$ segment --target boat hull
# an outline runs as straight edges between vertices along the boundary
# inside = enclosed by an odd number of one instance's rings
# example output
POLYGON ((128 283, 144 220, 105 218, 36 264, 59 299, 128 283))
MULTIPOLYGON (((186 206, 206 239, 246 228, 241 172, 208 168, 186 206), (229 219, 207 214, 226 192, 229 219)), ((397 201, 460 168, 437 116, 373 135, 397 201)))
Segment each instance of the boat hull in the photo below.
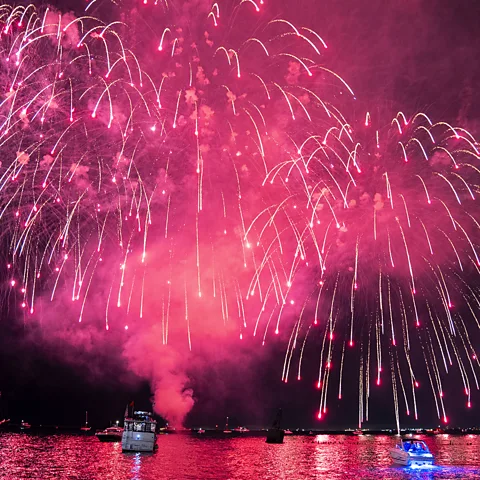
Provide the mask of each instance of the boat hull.
POLYGON ((391 449, 390 451, 390 455, 392 459, 393 462, 398 465, 407 466, 408 464, 409 459, 408 458, 408 454, 399 449, 391 449))
POLYGON ((122 451, 127 452, 153 452, 155 447, 156 439, 155 433, 151 432, 124 431, 122 438, 122 451))
POLYGON ((104 442, 118 442, 122 441, 122 435, 102 434, 96 434, 97 437, 99 441, 104 442))
POLYGON ((285 434, 284 430, 275 428, 271 428, 267 430, 267 432, 266 443, 279 444, 283 443, 284 439, 284 434, 285 434))
POLYGON ((434 461, 433 455, 429 454, 414 454, 403 451, 399 449, 391 449, 390 455, 394 463, 398 465, 407 466, 412 466, 433 465, 434 461))

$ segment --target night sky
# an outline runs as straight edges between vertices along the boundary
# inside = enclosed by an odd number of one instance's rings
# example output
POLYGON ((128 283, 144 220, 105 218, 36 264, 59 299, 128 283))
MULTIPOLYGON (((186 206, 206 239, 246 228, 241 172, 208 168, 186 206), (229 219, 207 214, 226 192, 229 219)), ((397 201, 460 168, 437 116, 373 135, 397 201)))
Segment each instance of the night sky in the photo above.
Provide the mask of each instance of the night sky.
MULTIPOLYGON (((480 132, 480 103, 477 90, 480 83, 480 39, 478 23, 480 7, 477 1, 421 0, 363 1, 265 0, 283 17, 319 31, 328 43, 327 62, 348 81, 358 96, 358 116, 362 116, 366 105, 375 105, 370 110, 394 115, 400 109, 409 112, 426 111, 435 118, 463 125, 478 136, 480 132)), ((71 321, 72 328, 85 328, 85 339, 75 344, 61 341, 61 335, 51 340, 52 326, 44 329, 41 324, 30 324, 16 307, 18 299, 10 297, 3 303, 0 333, 0 386, 3 415, 15 422, 25 419, 33 424, 80 425, 88 409, 90 423, 98 429, 122 417, 126 403, 133 400, 139 408, 150 408, 150 384, 130 371, 122 352, 126 335, 90 334, 84 326, 75 326, 75 319, 64 318, 59 330, 71 321)), ((287 385, 280 381, 287 336, 272 336, 264 348, 254 348, 252 339, 222 341, 222 337, 203 343, 190 354, 195 359, 188 373, 195 404, 186 418, 186 426, 213 426, 223 423, 228 414, 232 424, 262 426, 271 423, 278 407, 283 408, 285 425, 290 427, 321 428, 355 427, 358 419, 358 370, 353 353, 344 373, 344 395, 341 401, 332 396, 326 418, 320 422, 315 419, 320 398, 313 382, 318 370, 318 340, 310 341, 305 352, 304 380, 297 382, 294 374, 287 385)), ((472 396, 473 409, 466 411, 464 397, 457 395, 459 371, 454 368, 444 383, 451 426, 469 426, 480 423, 480 397, 475 389, 472 396)), ((386 376, 381 386, 373 390, 370 400, 370 420, 365 427, 387 426, 392 429, 395 424, 390 380, 386 376)), ((401 417, 403 425, 433 426, 439 424, 426 374, 417 396, 420 414, 419 422, 401 417)), ((96 13, 115 18, 117 10, 105 0, 96 13)), ((50 3, 61 9, 72 9, 80 2, 59 0, 50 3)), ((42 313, 47 319, 50 309, 57 317, 62 307, 44 304, 42 313)))

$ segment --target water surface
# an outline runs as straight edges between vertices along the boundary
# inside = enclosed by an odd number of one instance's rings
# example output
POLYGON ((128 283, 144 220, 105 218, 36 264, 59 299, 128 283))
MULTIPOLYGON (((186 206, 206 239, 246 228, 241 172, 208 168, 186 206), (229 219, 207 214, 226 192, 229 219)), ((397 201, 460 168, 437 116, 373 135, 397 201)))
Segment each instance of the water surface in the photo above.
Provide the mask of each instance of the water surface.
POLYGON ((480 436, 458 436, 440 435, 433 437, 423 437, 435 456, 437 465, 431 468, 413 469, 392 466, 388 452, 395 443, 395 437, 366 435, 359 437, 334 435, 296 436, 287 437, 282 445, 267 445, 262 437, 233 438, 199 438, 192 435, 163 435, 158 438, 158 451, 152 454, 123 454, 119 443, 101 443, 93 436, 67 435, 41 435, 2 433, 0 437, 0 479, 15 480, 19 479, 118 480, 129 479, 133 480, 242 479, 268 480, 287 479, 291 480, 318 479, 480 479, 480 436))

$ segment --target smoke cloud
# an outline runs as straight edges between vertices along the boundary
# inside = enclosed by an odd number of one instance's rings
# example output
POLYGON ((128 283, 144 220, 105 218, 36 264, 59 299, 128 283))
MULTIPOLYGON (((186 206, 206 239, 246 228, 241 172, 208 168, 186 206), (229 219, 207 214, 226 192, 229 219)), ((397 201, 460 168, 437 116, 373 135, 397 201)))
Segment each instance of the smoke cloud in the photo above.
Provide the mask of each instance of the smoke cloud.
POLYGON ((187 370, 188 355, 169 345, 163 345, 159 340, 161 336, 158 326, 153 326, 149 329, 141 332, 128 340, 124 348, 124 354, 128 362, 128 366, 136 375, 149 381, 153 394, 154 411, 167 420, 174 427, 182 426, 186 416, 194 405, 193 390, 189 388, 190 380, 186 372, 187 370))

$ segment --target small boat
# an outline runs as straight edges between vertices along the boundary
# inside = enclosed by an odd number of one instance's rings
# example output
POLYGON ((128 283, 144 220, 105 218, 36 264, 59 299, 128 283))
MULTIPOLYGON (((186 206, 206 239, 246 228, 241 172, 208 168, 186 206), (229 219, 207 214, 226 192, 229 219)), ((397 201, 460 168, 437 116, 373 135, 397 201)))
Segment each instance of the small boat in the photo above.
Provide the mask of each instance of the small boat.
POLYGON ((205 430, 201 428, 195 433, 200 434, 204 434, 205 432, 205 430))
POLYGON ((88 424, 88 411, 86 411, 85 421, 85 425, 80 428, 81 431, 84 432, 88 432, 92 429, 91 428, 88 424))
POLYGON ((413 466, 432 465, 434 462, 434 457, 430 452, 427 445, 423 441, 415 439, 401 439, 399 444, 398 442, 395 448, 390 449, 390 455, 394 463, 405 466, 413 466))
POLYGON ((363 434, 363 431, 361 429, 357 429, 353 431, 353 435, 360 436, 364 435, 363 434))
POLYGON ((293 433, 290 429, 286 429, 284 432, 285 435, 293 435, 293 433))
POLYGON ((235 431, 233 432, 240 433, 249 432, 249 429, 245 427, 239 427, 232 430, 235 431))
POLYGON ((229 427, 228 423, 229 419, 229 417, 226 417, 226 423, 225 428, 223 432, 223 433, 228 434, 234 433, 233 432, 229 427))
POLYGON ((9 425, 10 419, 11 418, 7 418, 7 414, 6 409, 4 406, 3 397, 2 398, 2 393, 0 390, 0 427, 6 427, 8 423, 9 425))
POLYGON ((134 411, 132 417, 128 417, 128 405, 124 422, 124 428, 122 436, 122 452, 153 452, 156 445, 156 430, 157 422, 152 418, 152 413, 143 411, 134 411))
POLYGON ((20 428, 22 431, 27 430, 31 428, 31 425, 27 422, 26 422, 23 420, 22 419, 20 426, 20 428))
POLYGON ((157 433, 164 434, 173 434, 177 433, 176 428, 168 425, 168 422, 165 427, 163 427, 159 428, 159 432, 157 433))
POLYGON ((102 442, 117 442, 122 440, 123 430, 123 428, 116 426, 112 426, 114 427, 109 427, 102 431, 98 432, 95 434, 98 439, 102 442))
POLYGON ((272 427, 267 430, 266 443, 279 444, 283 443, 285 433, 283 429, 280 428, 282 416, 282 411, 283 410, 279 409, 276 416, 275 420, 272 425, 272 427))

